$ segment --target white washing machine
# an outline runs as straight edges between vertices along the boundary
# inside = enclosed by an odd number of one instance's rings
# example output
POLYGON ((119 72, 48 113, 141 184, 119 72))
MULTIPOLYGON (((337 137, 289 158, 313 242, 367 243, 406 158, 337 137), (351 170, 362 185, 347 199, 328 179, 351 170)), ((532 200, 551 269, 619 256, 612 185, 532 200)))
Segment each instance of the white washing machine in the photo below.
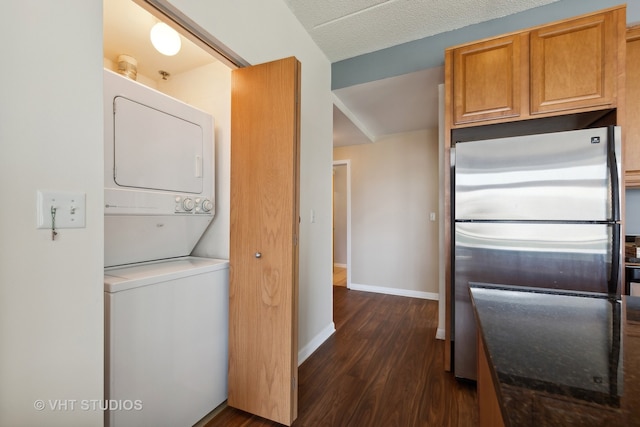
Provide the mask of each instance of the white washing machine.
POLYGON ((186 257, 165 261, 159 261, 105 269, 105 312, 107 316, 105 327, 105 351, 106 389, 109 406, 105 412, 106 426, 148 426, 161 427, 192 426, 226 399, 227 385, 227 359, 228 291, 228 261, 193 257, 186 257))
POLYGON ((212 220, 215 212, 214 181, 213 118, 206 113, 115 73, 104 70, 105 195, 105 399, 109 405, 105 411, 105 425, 112 427, 149 426, 191 426, 223 402, 227 395, 228 301, 228 261, 191 257, 191 252, 212 220))

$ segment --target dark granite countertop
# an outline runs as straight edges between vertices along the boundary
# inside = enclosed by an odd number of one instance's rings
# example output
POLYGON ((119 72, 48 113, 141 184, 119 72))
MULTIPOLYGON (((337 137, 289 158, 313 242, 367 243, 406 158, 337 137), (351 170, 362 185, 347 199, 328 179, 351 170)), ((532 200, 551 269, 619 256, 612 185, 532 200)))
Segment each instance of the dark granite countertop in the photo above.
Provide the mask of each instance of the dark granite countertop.
POLYGON ((620 299, 603 294, 564 292, 546 289, 512 287, 475 283, 470 289, 478 326, 485 348, 506 426, 573 425, 590 425, 627 426, 640 425, 640 297, 625 296, 620 299))

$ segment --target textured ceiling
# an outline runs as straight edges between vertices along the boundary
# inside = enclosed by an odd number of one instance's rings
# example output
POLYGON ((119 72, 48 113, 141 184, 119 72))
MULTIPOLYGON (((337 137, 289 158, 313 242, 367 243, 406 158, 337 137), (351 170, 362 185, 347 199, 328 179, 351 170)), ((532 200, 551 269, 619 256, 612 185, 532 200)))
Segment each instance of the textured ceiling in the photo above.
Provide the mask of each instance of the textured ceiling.
POLYGON ((284 0, 314 40, 325 53, 331 62, 337 61, 441 33, 461 28, 472 24, 486 21, 558 1, 558 0, 350 0, 284 0))

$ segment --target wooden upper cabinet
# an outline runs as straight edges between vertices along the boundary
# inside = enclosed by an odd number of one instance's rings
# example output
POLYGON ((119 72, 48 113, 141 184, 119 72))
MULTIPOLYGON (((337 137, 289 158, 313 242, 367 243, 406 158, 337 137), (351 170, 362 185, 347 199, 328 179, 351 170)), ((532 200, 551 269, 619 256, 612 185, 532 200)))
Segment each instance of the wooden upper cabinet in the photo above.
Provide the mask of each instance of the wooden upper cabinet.
POLYGON ((625 123, 624 134, 624 161, 626 176, 626 186, 640 187, 640 122, 637 120, 640 115, 640 25, 628 29, 626 40, 626 92, 625 96, 626 102, 626 114, 628 118, 625 123))
POLYGON ((465 127, 617 108, 623 53, 626 7, 619 6, 613 8, 513 33, 450 48, 445 51, 445 80, 449 128, 465 127))
POLYGON ((613 24, 613 11, 582 18, 574 19, 532 30, 530 36, 531 114, 584 108, 613 106, 615 102, 615 83, 617 40, 615 33, 616 28, 613 24))
POLYGON ((516 117, 520 115, 521 109, 521 83, 523 78, 522 43, 520 35, 516 34, 486 41, 456 49, 453 53, 454 69, 454 116, 455 123, 461 123, 506 117, 516 117))

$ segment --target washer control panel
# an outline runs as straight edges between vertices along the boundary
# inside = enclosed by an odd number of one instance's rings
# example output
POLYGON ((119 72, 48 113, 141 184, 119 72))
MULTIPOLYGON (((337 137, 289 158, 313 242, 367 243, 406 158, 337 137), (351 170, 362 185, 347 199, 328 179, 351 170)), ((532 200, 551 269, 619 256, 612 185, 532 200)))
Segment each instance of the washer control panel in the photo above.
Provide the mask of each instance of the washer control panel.
POLYGON ((213 197, 209 194, 205 195, 184 193, 176 193, 168 194, 155 191, 147 191, 123 189, 105 189, 104 197, 105 207, 105 214, 110 215, 204 215, 214 216, 215 211, 215 205, 213 197))
POLYGON ((207 214, 212 211, 214 206, 212 201, 210 199, 198 197, 179 196, 175 196, 175 213, 182 213, 207 214))

